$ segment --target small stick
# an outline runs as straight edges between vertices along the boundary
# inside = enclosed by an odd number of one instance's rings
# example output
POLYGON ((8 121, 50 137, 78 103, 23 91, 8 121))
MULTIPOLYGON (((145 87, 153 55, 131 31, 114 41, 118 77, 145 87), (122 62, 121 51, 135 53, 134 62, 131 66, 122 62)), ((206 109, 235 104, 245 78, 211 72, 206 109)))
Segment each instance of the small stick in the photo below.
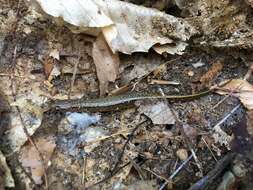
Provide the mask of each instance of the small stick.
POLYGON ((155 176, 161 179, 166 181, 168 183, 172 182, 170 181, 166 178, 162 176, 147 168, 142 168, 145 170, 151 173, 155 176))
POLYGON ((0 73, 0 76, 6 76, 10 77, 23 78, 27 78, 24 76, 20 76, 12 74, 2 73, 0 73))
POLYGON ((79 50, 79 55, 77 61, 75 63, 72 77, 71 82, 71 86, 69 92, 69 98, 71 94, 71 92, 72 92, 75 80, 77 71, 77 69, 80 59, 80 52, 79 50))
POLYGON ((196 155, 195 151, 194 151, 192 143, 188 136, 186 135, 184 129, 183 129, 181 125, 180 127, 180 123, 182 123, 175 112, 174 109, 171 109, 172 112, 175 118, 177 124, 179 128, 181 133, 184 137, 186 143, 191 152, 193 157, 200 172, 200 175, 203 176, 203 172, 202 165, 199 160, 197 156, 196 155))
POLYGON ((239 104, 233 108, 227 115, 216 124, 213 128, 214 129, 218 127, 220 127, 220 125, 222 125, 235 111, 242 105, 240 104, 239 104))
POLYGON ((85 190, 86 181, 85 178, 86 174, 87 160, 87 156, 86 154, 83 158, 84 163, 83 168, 82 174, 82 178, 81 185, 82 183, 85 190))
POLYGON ((221 160, 218 161, 214 169, 209 172, 206 176, 199 180, 193 185, 187 190, 198 190, 206 188, 210 183, 210 186, 213 182, 222 172, 230 163, 233 159, 235 155, 234 153, 228 153, 228 154, 224 156, 221 160))
POLYGON ((88 187, 88 188, 92 188, 90 187, 98 185, 100 184, 111 178, 120 170, 129 164, 131 162, 129 162, 125 164, 121 167, 118 168, 119 165, 124 154, 126 148, 129 142, 133 139, 134 135, 138 128, 139 129, 142 125, 146 124, 146 125, 150 124, 150 121, 148 120, 146 120, 142 122, 135 127, 132 131, 125 143, 119 156, 118 160, 108 175, 103 178, 103 179, 88 187))
POLYGON ((173 81, 161 80, 151 79, 149 83, 149 84, 153 84, 166 85, 176 85, 176 86, 181 84, 178 82, 173 81))
POLYGON ((205 138, 203 137, 201 137, 202 140, 205 144, 210 152, 212 156, 216 162, 218 161, 216 157, 211 149, 205 140, 205 138))
POLYGON ((167 182, 163 183, 163 184, 159 189, 159 190, 163 190, 168 183, 172 181, 169 180, 172 180, 179 172, 192 158, 194 156, 191 154, 177 169, 173 172, 169 178, 170 179, 165 181, 167 182))
POLYGON ((143 174, 142 169, 132 158, 127 155, 126 155, 130 161, 130 162, 135 169, 139 175, 142 181, 143 180, 145 179, 145 175, 143 174))

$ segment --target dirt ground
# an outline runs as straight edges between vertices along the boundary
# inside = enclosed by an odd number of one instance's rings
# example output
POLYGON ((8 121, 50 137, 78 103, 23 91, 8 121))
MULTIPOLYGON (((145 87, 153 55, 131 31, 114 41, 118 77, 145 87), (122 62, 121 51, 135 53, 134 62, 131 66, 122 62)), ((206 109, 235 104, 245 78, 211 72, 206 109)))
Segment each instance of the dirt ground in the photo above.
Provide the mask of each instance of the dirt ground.
MULTIPOLYGON (((98 122, 90 123, 89 129, 81 130, 66 129, 66 117, 71 112, 51 111, 43 113, 42 124, 23 146, 20 150, 12 152, 5 135, 12 126, 10 120, 14 117, 10 111, 13 102, 19 97, 18 93, 33 93, 21 85, 31 86, 38 82, 41 90, 49 97, 57 95, 68 96, 71 88, 71 97, 99 98, 100 94, 98 78, 92 55, 92 49, 95 37, 84 34, 75 34, 63 24, 56 23, 50 16, 36 17, 24 1, 1 0, 0 5, 0 21, 1 25, 0 38, 0 75, 1 81, 0 120, 1 150, 5 156, 16 185, 9 189, 157 189, 161 189, 164 183, 164 189, 184 190, 189 189, 248 190, 253 189, 252 178, 252 132, 252 112, 243 105, 237 97, 220 95, 212 91, 206 95, 192 99, 170 100, 140 100, 131 106, 103 112, 98 110, 86 112, 95 118, 99 118, 98 122), (145 105, 166 104, 174 114, 175 121, 168 124, 156 124, 144 114, 145 105), (223 120, 220 127, 231 138, 228 144, 218 142, 214 137, 214 126, 223 120), (59 65, 60 74, 50 80, 50 84, 46 82, 49 76, 48 69, 53 65, 59 65), (55 48, 60 50, 60 60, 53 59, 48 55, 55 48), (43 167, 38 170, 40 159, 36 162, 37 149, 41 150, 43 167), (73 66, 79 61, 73 89, 71 85, 73 78, 73 66), (89 142, 82 140, 98 134, 99 138, 89 142), (20 75, 25 76, 32 75, 31 81, 24 79, 20 75), (3 85, 10 82, 9 91, 3 85), (233 179, 227 178, 231 174, 233 179), (33 163, 27 168, 29 162, 33 163), (231 112, 231 116, 225 119, 231 112), (195 186, 197 181, 199 186, 195 186)), ((206 2, 197 6, 197 0, 182 6, 164 1, 147 1, 133 1, 133 3, 162 10, 169 14, 186 19, 199 30, 198 34, 190 39, 184 55, 157 54, 153 49, 146 53, 134 53, 130 55, 119 53, 120 63, 119 74, 116 81, 109 84, 108 95, 118 87, 129 86, 125 91, 143 92, 160 92, 171 95, 187 95, 202 92, 229 79, 242 79, 247 74, 252 63, 252 46, 250 41, 252 37, 252 10, 250 1, 214 1, 206 2), (233 33, 241 31, 246 37, 233 40, 233 33), (162 81, 169 81, 173 84, 162 84, 162 81)), ((248 82, 253 84, 253 77, 249 76, 248 82)), ((2 176, 0 164, 0 190, 2 176)), ((79 114, 85 112, 78 109, 79 114)))

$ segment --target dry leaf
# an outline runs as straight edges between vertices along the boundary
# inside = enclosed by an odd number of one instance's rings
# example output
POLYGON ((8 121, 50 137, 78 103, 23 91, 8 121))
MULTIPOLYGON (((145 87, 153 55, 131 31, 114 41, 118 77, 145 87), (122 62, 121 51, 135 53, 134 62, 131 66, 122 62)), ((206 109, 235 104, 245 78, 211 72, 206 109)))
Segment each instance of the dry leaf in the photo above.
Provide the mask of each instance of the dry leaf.
POLYGON ((213 128, 213 132, 212 136, 214 139, 215 143, 217 143, 217 142, 221 145, 225 145, 229 151, 230 149, 230 143, 232 140, 232 136, 230 136, 225 132, 223 131, 219 125, 218 125, 213 128))
POLYGON ((26 127, 30 136, 34 135, 33 134, 40 125, 42 120, 42 114, 38 108, 45 102, 46 98, 41 96, 41 92, 40 87, 44 80, 44 74, 39 75, 39 74, 34 75, 30 73, 32 72, 34 66, 34 62, 28 59, 19 58, 16 62, 16 68, 13 73, 17 76, 11 80, 9 76, 1 76, 0 85, 2 87, 2 91, 6 94, 7 99, 10 104, 20 106, 18 111, 16 107, 12 106, 10 112, 10 127, 2 138, 7 141, 11 149, 8 149, 9 153, 19 150, 21 146, 25 143, 27 139, 27 135, 23 132, 23 127, 26 127), (16 102, 14 102, 12 83, 12 81, 15 89, 14 93, 16 97, 16 102), (23 122, 20 119, 20 115, 21 115, 23 122))
POLYGON ((153 180, 147 181, 149 180, 144 181, 140 180, 141 181, 137 181, 132 184, 127 186, 125 189, 132 190, 154 190, 159 189, 158 186, 158 185, 155 180, 153 180))
MULTIPOLYGON (((15 187, 15 183, 10 170, 6 162, 6 160, 4 156, 0 150, 0 178, 3 177, 3 185, 6 187, 11 188, 15 187), (3 172, 3 176, 2 174, 1 172, 3 172)), ((0 190, 2 186, 1 182, 1 178, 0 180, 0 190)))
POLYGON ((53 70, 54 64, 54 60, 51 58, 47 58, 44 62, 43 66, 44 68, 44 72, 46 76, 47 79, 49 77, 52 70, 53 70))
POLYGON ((51 50, 51 52, 49 54, 49 56, 57 60, 60 60, 60 55, 59 50, 55 49, 51 50))
POLYGON ((163 50, 170 52, 182 52, 180 51, 185 48, 179 43, 187 40, 196 33, 195 29, 184 20, 164 13, 154 9, 148 8, 117 0, 74 0, 70 1, 66 0, 37 0, 41 7, 46 13, 55 17, 61 17, 68 23, 76 27, 70 27, 76 32, 84 32, 95 35, 98 34, 98 31, 102 31, 112 51, 115 52, 119 51, 125 53, 130 54, 133 52, 147 52, 154 44, 176 44, 180 48, 170 51, 170 47, 163 50))
MULTIPOLYGON (((27 171, 31 171, 32 177, 36 184, 42 184, 42 179, 41 179, 45 172, 43 166, 43 162, 42 162, 39 154, 35 147, 33 145, 29 144, 30 145, 24 146, 21 150, 21 155, 20 160, 21 162, 23 167, 27 169, 27 171)), ((50 136, 46 138, 44 137, 39 139, 35 142, 45 161, 45 165, 44 166, 47 167, 47 164, 56 146, 54 137, 50 136)))
POLYGON ((247 129, 249 134, 253 137, 253 110, 251 110, 247 112, 247 129))
POLYGON ((253 109, 253 85, 248 82, 248 81, 240 79, 233 79, 220 89, 216 91, 219 94, 223 95, 227 94, 231 94, 239 98, 242 103, 246 108, 250 110, 253 109))
POLYGON ((184 42, 179 42, 175 44, 168 44, 162 45, 158 44, 153 46, 153 48, 157 53, 161 54, 165 52, 166 52, 173 55, 175 54, 180 55, 184 54, 184 51, 188 44, 184 42))
POLYGON ((146 102, 145 104, 141 104, 138 110, 139 110, 140 113, 143 113, 151 119, 154 124, 173 124, 175 123, 175 119, 173 114, 170 109, 167 103, 163 102, 154 102, 154 101, 148 104, 146 102))
POLYGON ((116 80, 119 70, 119 64, 120 62, 119 57, 117 53, 114 54, 110 49, 107 44, 102 34, 100 34, 97 38, 93 45, 92 55, 96 66, 97 78, 98 76, 99 81, 100 95, 104 95, 107 91, 109 82, 113 82, 116 80))

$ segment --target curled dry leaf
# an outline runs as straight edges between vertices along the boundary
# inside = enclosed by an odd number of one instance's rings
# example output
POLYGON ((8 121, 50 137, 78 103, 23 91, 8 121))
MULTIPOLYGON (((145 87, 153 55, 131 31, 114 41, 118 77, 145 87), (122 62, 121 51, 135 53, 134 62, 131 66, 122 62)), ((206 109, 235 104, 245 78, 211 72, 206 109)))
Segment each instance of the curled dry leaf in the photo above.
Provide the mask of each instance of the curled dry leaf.
POLYGON ((163 102, 152 102, 148 104, 141 104, 138 110, 139 110, 140 113, 143 113, 151 119, 154 124, 173 124, 175 123, 175 119, 174 116, 167 103, 163 102))
POLYGON ((232 140, 232 136, 228 135, 227 133, 223 131, 219 125, 218 125, 213 128, 213 132, 212 136, 214 139, 215 143, 220 143, 218 144, 223 145, 227 147, 227 149, 231 150, 230 149, 230 143, 232 140))
POLYGON ((107 91, 109 82, 113 82, 116 80, 119 70, 119 61, 120 63, 119 57, 117 53, 114 54, 110 49, 107 44, 102 34, 97 37, 97 38, 93 45, 92 55, 96 68, 97 76, 99 80, 100 95, 104 95, 107 91))
POLYGON ((229 82, 221 89, 217 90, 216 92, 219 94, 223 95, 227 94, 231 94, 239 98, 242 103, 247 109, 252 110, 253 108, 253 85, 248 82, 249 81, 238 79, 234 79, 229 82))
MULTIPOLYGON (((193 35, 196 33, 195 29, 184 20, 164 13, 157 10, 148 8, 117 0, 74 0, 70 1, 66 0, 33 0, 39 3, 41 7, 46 13, 55 17, 62 17, 64 21, 72 25, 72 30, 75 26, 75 32, 85 32, 91 34, 97 34, 102 31, 108 44, 113 52, 119 51, 125 53, 130 54, 133 52, 147 52, 154 44, 174 44, 188 40, 193 35)), ((182 50, 183 46, 179 43, 179 51, 175 49, 170 50, 170 47, 163 50, 173 54, 182 50)))
POLYGON ((26 146, 25 146, 21 149, 21 153, 20 160, 22 165, 27 171, 31 171, 32 177, 36 184, 42 184, 42 179, 41 179, 44 174, 44 165, 46 167, 49 160, 56 146, 54 137, 50 136, 46 138, 44 137, 39 139, 35 142, 39 150, 43 156, 45 163, 42 162, 40 156, 38 152, 34 146, 30 144, 26 146))

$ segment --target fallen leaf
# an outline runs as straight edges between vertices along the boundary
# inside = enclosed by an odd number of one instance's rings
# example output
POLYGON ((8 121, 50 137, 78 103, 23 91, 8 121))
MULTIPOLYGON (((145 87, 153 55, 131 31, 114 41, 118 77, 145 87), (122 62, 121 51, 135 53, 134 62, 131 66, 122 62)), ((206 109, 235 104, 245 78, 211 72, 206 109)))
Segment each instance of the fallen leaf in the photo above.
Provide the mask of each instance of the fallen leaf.
POLYGON ((246 108, 250 110, 253 109, 253 85, 248 82, 248 81, 240 79, 233 79, 220 89, 216 90, 216 93, 223 95, 230 94, 239 98, 242 103, 246 108))
MULTIPOLYGON (((160 56, 156 54, 145 55, 141 54, 136 54, 138 55, 132 55, 123 60, 122 61, 121 67, 120 70, 123 70, 123 73, 121 73, 121 79, 124 84, 128 84, 129 83, 133 80, 135 79, 139 79, 145 76, 151 72, 157 69, 162 61, 161 56, 160 56)), ((158 74, 159 71, 155 73, 158 74)), ((167 67, 163 68, 166 69, 167 69, 167 67)))
POLYGON ((251 136, 252 138, 253 136, 253 110, 251 110, 247 112, 247 128, 248 132, 251 136))
POLYGON ((27 141, 27 136, 24 131, 22 127, 26 127, 30 136, 32 136, 36 130, 40 126, 42 119, 42 114, 38 108, 45 102, 47 98, 41 96, 42 91, 40 88, 43 83, 45 78, 44 74, 39 75, 39 74, 34 75, 30 72, 34 69, 34 63, 32 60, 25 58, 20 58, 16 60, 16 68, 13 74, 18 75, 11 81, 9 76, 1 76, 0 85, 10 105, 16 105, 11 107, 9 117, 10 115, 10 126, 2 138, 7 142, 10 147, 8 150, 8 153, 12 153, 19 150, 22 145, 27 141), (14 100, 13 93, 13 89, 12 84, 14 85, 15 91, 16 100, 14 100), (18 111, 15 106, 20 106, 18 111), (20 114, 23 121, 23 123, 20 118, 20 114))
POLYGON ((44 69, 44 73, 45 73, 47 79, 49 77, 52 70, 53 70, 54 64, 54 60, 51 58, 46 58, 46 60, 45 60, 43 65, 44 69))
POLYGON ((107 91, 109 82, 113 82, 116 80, 119 70, 119 64, 120 62, 119 57, 117 53, 114 54, 110 49, 107 44, 102 34, 97 37, 97 38, 93 45, 92 55, 96 68, 97 76, 99 81, 100 95, 104 95, 107 91))
POLYGON ((155 180, 149 180, 151 181, 145 180, 141 180, 137 181, 132 184, 127 186, 125 189, 134 190, 152 190, 159 189, 158 186, 158 185, 155 180))
POLYGON ((158 102, 154 102, 154 101, 147 104, 148 103, 143 104, 142 103, 138 109, 138 111, 141 113, 143 113, 151 119, 154 124, 173 124, 175 123, 175 119, 173 114, 168 105, 168 104, 162 101, 158 102))
POLYGON ((85 0, 81 1, 75 0, 70 1, 64 0, 57 0, 53 1, 47 0, 37 0, 43 10, 48 14, 57 18, 62 16, 63 20, 75 27, 70 27, 76 32, 84 32, 95 35, 102 31, 108 44, 113 52, 119 51, 123 53, 130 54, 134 52, 147 52, 154 44, 176 44, 177 47, 172 51, 169 47, 164 50, 173 53, 181 51, 185 46, 179 43, 187 40, 196 33, 194 28, 184 20, 164 13, 155 9, 148 8, 117 0, 108 0, 104 1, 98 0, 85 0))
POLYGON ((191 140, 193 144, 196 144, 196 142, 198 134, 198 129, 197 131, 196 127, 191 127, 190 125, 186 124, 184 124, 183 127, 184 132, 187 137, 191 140))
MULTIPOLYGON (((0 178, 4 177, 3 178, 3 182, 2 180, 4 186, 10 188, 11 188, 15 187, 15 183, 10 170, 6 162, 6 159, 0 150, 0 178)), ((1 178, 0 180, 0 190, 2 186, 1 182, 1 178)))
POLYGON ((42 177, 44 174, 44 167, 47 167, 47 164, 50 159, 53 152, 56 146, 54 137, 52 136, 45 137, 43 137, 36 140, 35 143, 43 156, 45 162, 43 167, 43 161, 42 163, 41 158, 37 150, 34 146, 30 144, 25 146, 21 149, 20 160, 22 165, 27 171, 31 171, 31 173, 32 177, 36 184, 42 184, 42 177))
POLYGON ((163 45, 157 44, 153 46, 153 48, 157 53, 162 54, 165 52, 173 55, 175 54, 179 55, 183 55, 184 53, 184 51, 188 44, 184 42, 179 42, 175 44, 167 44, 163 45))
POLYGON ((54 49, 50 51, 49 56, 57 60, 60 60, 60 55, 59 50, 55 49, 54 49))
POLYGON ((229 151, 230 149, 230 143, 232 140, 232 136, 230 136, 225 132, 223 131, 219 125, 218 125, 213 128, 213 132, 212 136, 214 139, 215 143, 219 143, 221 145, 225 145, 229 151))

